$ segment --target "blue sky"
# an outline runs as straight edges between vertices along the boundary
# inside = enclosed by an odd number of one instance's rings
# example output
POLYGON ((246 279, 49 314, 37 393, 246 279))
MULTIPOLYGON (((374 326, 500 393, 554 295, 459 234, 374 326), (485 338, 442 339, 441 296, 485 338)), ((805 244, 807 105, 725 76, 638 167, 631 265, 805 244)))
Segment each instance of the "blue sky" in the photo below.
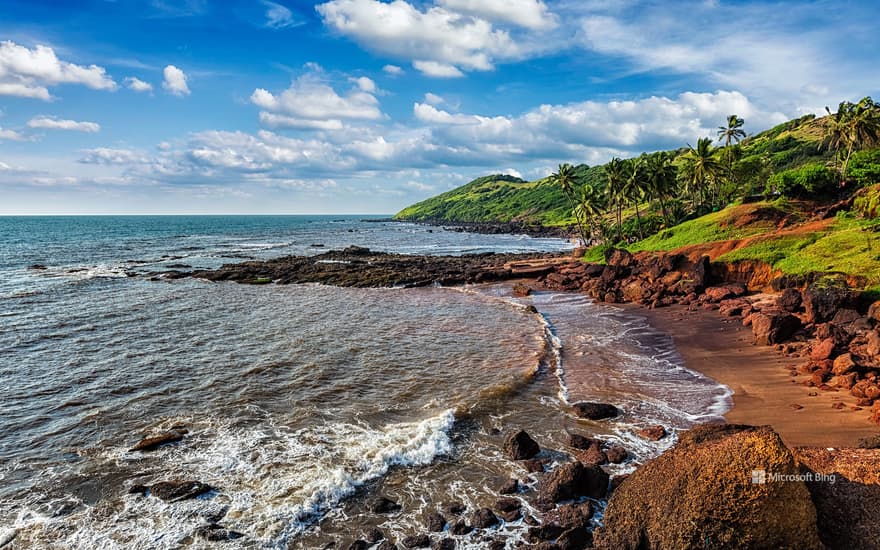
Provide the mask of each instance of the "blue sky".
POLYGON ((531 179, 546 176, 560 162, 603 163, 612 157, 681 146, 714 132, 730 113, 744 117, 748 132, 757 132, 784 120, 877 93, 880 81, 875 53, 880 45, 876 24, 880 9, 874 1, 760 2, 709 0, 686 2, 619 0, 329 0, 318 3, 289 0, 88 0, 64 2, 0 1, 0 214, 227 213, 386 213, 489 173, 508 173, 531 179))

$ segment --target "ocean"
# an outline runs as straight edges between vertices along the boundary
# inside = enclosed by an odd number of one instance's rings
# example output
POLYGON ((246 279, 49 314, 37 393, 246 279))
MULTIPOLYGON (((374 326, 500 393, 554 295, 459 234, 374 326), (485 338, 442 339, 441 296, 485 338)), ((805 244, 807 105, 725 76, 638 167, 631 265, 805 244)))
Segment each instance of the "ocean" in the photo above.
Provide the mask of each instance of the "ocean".
MULTIPOLYGON (((211 521, 244 535, 225 548, 345 548, 367 528, 379 527, 391 540, 422 532, 425 515, 457 502, 473 510, 494 503, 500 483, 514 476, 533 488, 538 478, 503 456, 503 434, 523 427, 546 449, 552 462, 564 462, 568 431, 622 443, 637 463, 671 446, 675 431, 721 416, 730 406, 730 389, 684 367, 669 337, 653 330, 636 314, 597 304, 581 295, 543 292, 515 299, 508 284, 402 289, 351 289, 316 285, 252 286, 191 280, 155 280, 147 274, 169 269, 210 268, 236 261, 318 253, 351 245, 409 254, 558 251, 571 249, 566 240, 466 233, 413 224, 363 220, 363 216, 147 216, 139 217, 0 217, 0 544, 14 536, 7 548, 214 548, 195 533, 211 521), (172 502, 128 492, 132 485, 195 479, 214 488, 195 499, 172 502), (571 416, 568 404, 580 400, 611 401, 625 412, 620 418, 598 424, 571 416), (129 451, 143 436, 182 426, 188 431, 182 441, 149 453, 129 451), (402 504, 402 512, 389 515, 369 512, 363 503, 378 494, 402 504), (674 434, 656 443, 633 435, 639 427, 660 423, 674 434)), ((521 520, 502 524, 494 533, 512 549, 523 538, 526 524, 521 520)), ((458 548, 485 548, 479 534, 456 536, 458 548)), ((631 471, 635 461, 609 467, 612 474, 631 471)), ((522 493, 527 513, 540 518, 522 493)))

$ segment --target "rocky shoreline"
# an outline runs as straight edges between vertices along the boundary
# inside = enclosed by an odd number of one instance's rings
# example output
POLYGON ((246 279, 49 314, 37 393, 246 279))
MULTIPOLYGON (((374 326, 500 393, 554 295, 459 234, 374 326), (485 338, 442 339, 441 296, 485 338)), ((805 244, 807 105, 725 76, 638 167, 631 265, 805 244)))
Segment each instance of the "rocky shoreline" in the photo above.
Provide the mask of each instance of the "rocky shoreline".
MULTIPOLYGON (((548 454, 527 433, 514 429, 504 436, 503 448, 506 456, 540 479, 534 490, 513 478, 497 489, 502 496, 490 507, 469 511, 454 503, 430 513, 424 530, 392 544, 381 531, 363 533, 347 548, 456 548, 456 537, 467 535, 487 548, 506 548, 507 541, 493 532, 499 522, 523 518, 528 528, 525 546, 546 550, 590 548, 620 549, 705 548, 880 548, 880 515, 871 503, 880 503, 880 438, 862 441, 863 449, 788 448, 773 428, 723 424, 698 427, 680 434, 675 447, 626 476, 611 477, 602 466, 627 460, 627 451, 617 445, 572 433, 565 453, 574 459, 551 469, 548 454), (541 520, 525 510, 524 504, 540 512, 541 520), (600 520, 595 514, 608 499, 600 520)), ((189 277, 254 284, 316 283, 367 287, 447 285, 519 280, 513 291, 522 297, 535 289, 583 292, 605 303, 636 303, 653 309, 677 304, 696 310, 713 310, 750 328, 756 344, 770 347, 794 363, 789 369, 793 379, 816 392, 848 391, 867 421, 880 422, 880 302, 869 302, 858 292, 839 286, 821 286, 783 278, 768 278, 760 266, 712 264, 706 256, 691 258, 678 254, 632 254, 623 250, 609 250, 604 264, 586 264, 569 256, 549 254, 446 257, 401 256, 354 247, 315 256, 226 265, 216 270, 155 274, 167 278, 189 277), (775 295, 754 291, 776 289, 775 295)), ((576 403, 570 414, 596 423, 617 415, 613 403, 576 403)), ((365 506, 379 513, 395 513, 397 504, 379 496, 365 506)), ((649 440, 668 437, 664 426, 653 426, 638 435, 649 440)))
POLYGON ((400 220, 389 218, 377 220, 365 220, 363 221, 377 222, 417 223, 417 224, 443 228, 450 231, 467 232, 482 234, 512 234, 517 235, 521 234, 536 238, 562 238, 567 239, 576 235, 575 227, 568 226, 547 226, 521 221, 497 222, 476 222, 452 221, 441 219, 411 220, 400 220))

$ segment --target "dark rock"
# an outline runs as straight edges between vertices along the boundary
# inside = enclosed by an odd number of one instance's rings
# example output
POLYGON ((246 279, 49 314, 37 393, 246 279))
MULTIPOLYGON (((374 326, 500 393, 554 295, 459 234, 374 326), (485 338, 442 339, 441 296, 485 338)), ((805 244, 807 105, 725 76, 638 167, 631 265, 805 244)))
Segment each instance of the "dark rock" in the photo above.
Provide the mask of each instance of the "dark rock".
POLYGON ((522 502, 517 499, 513 498, 501 498, 495 501, 495 508, 497 511, 506 513, 519 510, 522 508, 522 502))
POLYGON ((367 509, 371 512, 384 514, 396 512, 401 510, 401 505, 394 501, 384 496, 379 496, 374 498, 367 503, 367 509))
POLYGON ((667 431, 663 426, 659 425, 654 425, 639 430, 638 435, 646 439, 653 441, 658 441, 663 438, 667 435, 667 431))
POLYGON ((507 456, 513 460, 524 460, 532 458, 540 452, 540 447, 524 430, 520 430, 507 437, 504 443, 504 450, 507 456))
POLYGON ((545 515, 545 521, 561 526, 565 530, 581 527, 588 527, 595 511, 589 501, 584 502, 562 505, 545 515))
POLYGON ((872 303, 868 308, 867 312, 867 316, 875 325, 880 323, 880 300, 879 300, 872 303))
POLYGON ((867 449, 880 449, 880 435, 870 436, 871 437, 860 438, 858 441, 858 448, 867 449))
POLYGON ((586 450, 597 441, 593 439, 579 434, 569 433, 569 445, 576 449, 581 449, 586 450))
POLYGON ((849 289, 835 287, 819 288, 811 286, 802 293, 803 303, 807 322, 816 324, 831 321, 838 310, 844 308, 855 309, 857 304, 857 294, 849 289))
POLYGON ((466 511, 466 507, 463 503, 453 502, 455 503, 450 503, 445 506, 444 509, 447 513, 457 516, 460 515, 466 511))
POLYGON ((148 493, 149 487, 145 485, 141 484, 134 484, 128 489, 128 494, 136 494, 144 496, 148 493))
POLYGON ((446 518, 442 515, 436 512, 430 514, 426 517, 425 524, 427 529, 432 532, 441 532, 445 527, 447 523, 446 518))
POLYGON ((776 302, 778 307, 787 312, 794 313, 800 311, 803 302, 801 292, 794 288, 786 288, 778 297, 776 302))
POLYGON ((363 538, 368 542, 372 544, 384 539, 385 537, 383 532, 377 528, 373 527, 368 529, 364 533, 363 538))
POLYGON ((445 538, 439 540, 432 545, 432 550, 455 550, 456 546, 455 539, 445 538))
POLYGON ((348 546, 347 550, 366 550, 370 547, 370 543, 364 540, 359 539, 354 541, 348 546))
POLYGON ((795 316, 788 313, 762 313, 756 313, 751 315, 751 324, 753 333, 758 343, 764 345, 771 345, 783 342, 790 338, 797 330, 801 328, 801 321, 795 316))
POLYGON ((585 465, 577 461, 560 466, 542 481, 539 490, 540 496, 551 502, 558 502, 581 497, 602 498, 606 495, 609 477, 600 467, 593 465, 585 465))
POLYGON ((582 550, 586 548, 592 547, 592 533, 588 531, 585 527, 576 527, 565 532, 557 539, 556 544, 560 550, 582 550))
POLYGON ((586 418, 592 420, 598 420, 610 418, 617 416, 620 412, 618 408, 613 405, 605 403, 585 402, 574 403, 573 408, 576 415, 582 418, 586 418))
POLYGON ((530 295, 532 291, 530 287, 522 283, 516 283, 513 287, 513 295, 517 297, 525 297, 530 295))
POLYGON ((463 520, 459 520, 450 526, 449 530, 450 534, 458 536, 465 535, 473 531, 473 527, 467 524, 463 520))
POLYGON ((690 271, 689 278, 695 288, 701 290, 710 284, 711 278, 711 267, 710 258, 707 256, 702 256, 695 262, 690 271))
POLYGON ((46 270, 47 266, 43 264, 33 264, 29 266, 28 267, 29 270, 35 270, 39 271, 46 270))
POLYGON ((472 522, 474 527, 484 529, 498 525, 500 521, 496 515, 488 508, 481 508, 473 515, 472 522))
POLYGON ((519 488, 519 480, 512 478, 504 482, 501 486, 498 491, 501 494, 514 494, 518 492, 519 488))
POLYGON ((213 523, 199 527, 195 530, 195 534, 202 539, 213 542, 222 542, 236 540, 244 537, 244 534, 227 528, 215 523, 213 523))
POLYGON ((197 481, 168 481, 164 482, 159 482, 150 486, 150 494, 166 502, 177 502, 194 498, 214 490, 213 486, 197 481))
POLYGON ((624 249, 614 248, 609 248, 605 253, 606 264, 616 267, 631 267, 635 262, 633 255, 628 251, 624 249))
POLYGON ((633 549, 700 548, 726 549, 749 548, 783 548, 822 549, 816 525, 816 510, 803 481, 752 483, 752 471, 766 468, 774 474, 795 475, 800 473, 798 463, 777 434, 768 427, 752 427, 732 425, 708 425, 682 433, 678 445, 637 469, 612 494, 603 517, 603 526, 596 532, 595 547, 605 549, 633 549), (712 480, 705 484, 694 480, 712 480))
POLYGON ((153 451, 162 446, 167 445, 181 441, 184 437, 186 431, 173 430, 149 437, 143 439, 130 449, 129 452, 146 452, 153 451))
POLYGON ((420 535, 413 535, 405 537, 401 542, 405 548, 426 548, 430 546, 430 537, 426 534, 422 534, 420 535))
POLYGON ((387 540, 383 540, 376 548, 376 550, 398 550, 396 545, 387 540))
POLYGON ((600 445, 598 442, 594 442, 588 449, 577 451, 575 454, 576 458, 582 463, 587 464, 599 465, 606 464, 608 460, 606 453, 602 450, 600 445))
POLYGON ((558 538, 567 529, 557 524, 550 523, 530 528, 528 531, 528 537, 531 542, 554 540, 558 538))
POLYGON ((532 459, 530 460, 523 461, 523 465, 529 473, 539 473, 544 472, 544 466, 550 462, 546 459, 532 459))

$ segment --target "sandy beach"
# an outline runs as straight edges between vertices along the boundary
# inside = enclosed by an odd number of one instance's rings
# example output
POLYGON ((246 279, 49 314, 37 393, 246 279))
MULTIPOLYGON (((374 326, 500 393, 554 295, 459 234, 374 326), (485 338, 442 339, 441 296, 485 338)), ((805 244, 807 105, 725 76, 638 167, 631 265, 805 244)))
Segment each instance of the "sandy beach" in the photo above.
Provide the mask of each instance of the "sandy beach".
POLYGON ((734 392, 734 406, 724 417, 731 423, 772 426, 789 446, 855 447, 859 439, 880 433, 880 429, 868 420, 869 410, 853 410, 856 399, 844 391, 822 391, 802 385, 805 375, 791 376, 787 367, 799 365, 804 359, 797 357, 785 357, 771 347, 754 345, 752 332, 737 319, 725 319, 714 311, 689 311, 684 305, 651 310, 632 305, 625 305, 628 311, 645 316, 651 325, 671 335, 688 368, 698 371, 730 387, 734 392), (845 407, 840 409, 831 408, 836 402, 843 402, 845 407))

